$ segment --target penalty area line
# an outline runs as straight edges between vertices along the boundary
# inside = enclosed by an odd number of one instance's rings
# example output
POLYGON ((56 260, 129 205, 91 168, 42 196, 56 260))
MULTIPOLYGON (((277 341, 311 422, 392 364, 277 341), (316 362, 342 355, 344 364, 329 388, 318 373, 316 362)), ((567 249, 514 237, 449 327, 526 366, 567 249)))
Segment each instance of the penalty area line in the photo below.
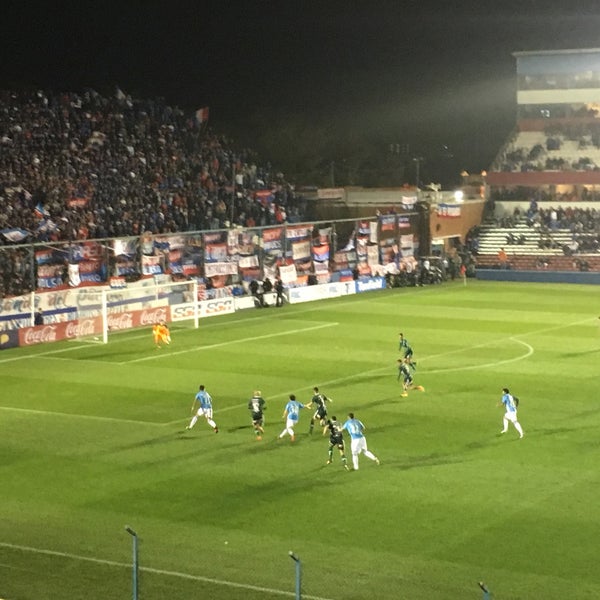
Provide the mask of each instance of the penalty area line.
POLYGON ((246 342, 251 342, 294 334, 322 329, 340 325, 336 322, 331 323, 326 323, 310 327, 294 329, 276 333, 244 338, 239 338, 225 342, 196 347, 174 352, 170 352, 158 355, 154 355, 117 363, 113 364, 123 365, 153 360, 163 357, 169 357, 192 352, 208 350, 246 342))
MULTIPOLYGON (((250 590, 274 595, 290 597, 295 597, 295 593, 288 591, 219 579, 174 571, 143 566, 140 566, 138 571, 158 575, 201 582, 233 588, 250 590)), ((88 557, 65 552, 43 549, 20 545, 0 542, 0 547, 29 553, 62 558, 112 567, 125 568, 131 569, 131 564, 112 560, 92 557, 88 557)), ((302 596, 309 600, 332 600, 332 599, 306 594, 302 596)))

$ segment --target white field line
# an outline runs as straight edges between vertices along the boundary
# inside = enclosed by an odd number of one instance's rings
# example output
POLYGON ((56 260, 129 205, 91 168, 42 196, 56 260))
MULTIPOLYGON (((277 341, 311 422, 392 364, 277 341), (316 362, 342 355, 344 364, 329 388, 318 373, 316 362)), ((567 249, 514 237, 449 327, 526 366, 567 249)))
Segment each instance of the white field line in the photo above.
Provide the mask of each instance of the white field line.
MULTIPOLYGON (((281 596, 294 597, 296 593, 283 590, 258 586, 185 573, 143 566, 139 566, 139 571, 164 576, 195 581, 233 588, 243 589, 281 596)), ((83 556, 64 552, 35 548, 27 546, 13 544, 0 542, 0 547, 30 553, 63 558, 106 566, 131 569, 131 564, 105 559, 83 556)), ((306 594, 302 594, 305 599, 312 600, 332 600, 330 599, 306 594)))
POLYGON ((109 422, 119 422, 140 425, 163 426, 163 423, 134 420, 112 417, 66 413, 62 412, 48 411, 15 407, 0 406, 0 411, 40 415, 73 418, 109 422))
MULTIPOLYGON (((324 323, 316 326, 301 328, 275 333, 236 339, 228 341, 204 346, 198 346, 179 351, 171 352, 164 355, 169 357, 181 354, 212 349, 247 342, 273 338, 288 335, 321 329, 331 327, 338 326, 340 323, 335 322, 331 323, 324 323)), ((113 364, 126 365, 150 360, 154 360, 163 356, 162 354, 158 354, 113 364)))

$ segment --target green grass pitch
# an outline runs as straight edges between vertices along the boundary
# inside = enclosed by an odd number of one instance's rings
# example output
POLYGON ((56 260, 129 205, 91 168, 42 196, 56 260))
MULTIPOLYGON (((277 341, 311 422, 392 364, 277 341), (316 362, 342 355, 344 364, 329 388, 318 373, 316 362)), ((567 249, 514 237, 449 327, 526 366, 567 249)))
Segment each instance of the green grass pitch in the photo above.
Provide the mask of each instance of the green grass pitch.
POLYGON ((139 595, 141 600, 206 598, 228 600, 294 597, 294 565, 287 552, 294 551, 303 562, 302 597, 315 600, 461 599, 482 597, 476 582, 485 581, 496 599, 576 599, 600 598, 599 542, 600 538, 600 328, 597 287, 469 281, 422 288, 389 290, 320 302, 249 311, 202 321, 199 329, 172 327, 172 346, 154 350, 149 329, 113 335, 107 345, 69 342, 0 353, 0 597, 7 600, 124 599, 132 596, 132 539, 124 529, 130 525, 139 535, 139 595), (379 467, 362 455, 358 472, 345 472, 338 460, 327 467, 327 439, 317 430, 309 437, 309 413, 302 411, 296 442, 277 441, 285 402, 290 392, 307 402, 315 385, 335 400, 328 410, 343 420, 351 410, 365 423, 369 448, 382 459, 379 467), (395 371, 400 330, 412 344, 418 365, 414 381, 426 388, 401 399, 395 371), (186 433, 193 397, 200 383, 213 395, 218 435, 203 420, 186 433), (504 385, 520 397, 519 418, 526 435, 521 441, 514 429, 500 437, 503 410, 497 406, 504 385), (246 402, 257 387, 267 400, 266 434, 261 442, 254 439, 246 402))

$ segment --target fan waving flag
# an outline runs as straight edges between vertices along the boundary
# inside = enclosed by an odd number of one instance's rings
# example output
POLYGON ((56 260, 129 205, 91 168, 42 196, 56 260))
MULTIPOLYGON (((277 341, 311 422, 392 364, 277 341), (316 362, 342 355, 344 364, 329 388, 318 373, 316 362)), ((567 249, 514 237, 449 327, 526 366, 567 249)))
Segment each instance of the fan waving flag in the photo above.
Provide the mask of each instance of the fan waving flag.
POLYGON ((41 203, 42 202, 38 202, 34 209, 34 213, 36 217, 41 219, 50 216, 49 212, 45 209, 41 203))
POLYGON ((14 243, 17 243, 22 241, 29 236, 29 232, 21 228, 6 228, 0 231, 0 232, 4 237, 7 240, 14 243))
POLYGON ((199 125, 200 125, 208 121, 209 115, 209 107, 204 107, 199 109, 198 109, 195 114, 196 120, 199 125))

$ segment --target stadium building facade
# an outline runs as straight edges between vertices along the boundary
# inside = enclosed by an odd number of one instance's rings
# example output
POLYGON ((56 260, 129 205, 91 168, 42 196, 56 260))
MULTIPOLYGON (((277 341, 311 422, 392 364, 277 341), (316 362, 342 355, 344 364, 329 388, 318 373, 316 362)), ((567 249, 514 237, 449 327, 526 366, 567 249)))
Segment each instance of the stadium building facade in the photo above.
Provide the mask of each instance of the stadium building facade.
POLYGON ((488 191, 492 198, 522 200, 533 197, 539 200, 570 201, 600 200, 600 48, 547 51, 515 52, 517 84, 516 100, 517 104, 516 125, 508 140, 502 147, 487 174, 488 191))

